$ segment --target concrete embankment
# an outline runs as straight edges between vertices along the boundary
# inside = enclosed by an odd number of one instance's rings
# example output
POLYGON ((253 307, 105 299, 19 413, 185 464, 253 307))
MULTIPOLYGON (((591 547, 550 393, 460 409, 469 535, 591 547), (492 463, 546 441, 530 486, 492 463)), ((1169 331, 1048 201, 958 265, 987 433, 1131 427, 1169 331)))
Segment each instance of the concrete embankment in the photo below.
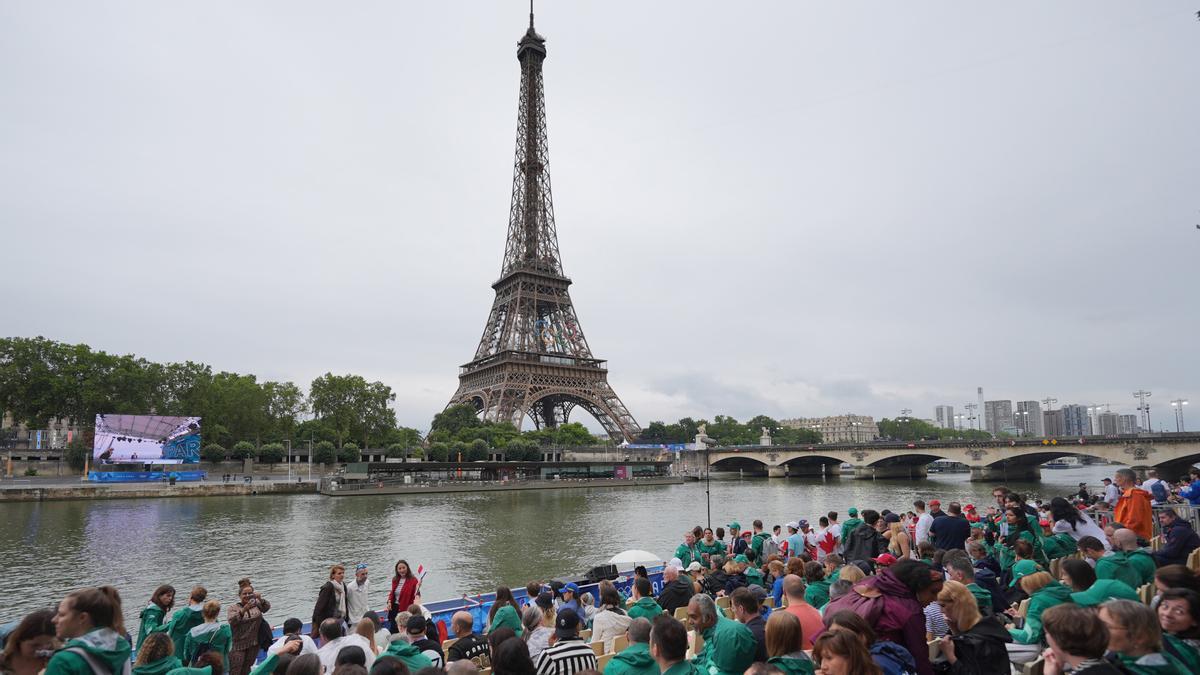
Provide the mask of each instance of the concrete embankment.
POLYGON ((0 490, 0 502, 113 499, 164 498, 182 498, 228 496, 310 494, 317 493, 317 481, 288 482, 284 481, 261 481, 252 483, 227 483, 213 482, 177 483, 174 487, 164 483, 64 484, 9 487, 0 490))
POLYGON ((336 490, 328 486, 321 490, 322 494, 330 496, 350 496, 471 492, 564 489, 632 487, 681 484, 686 480, 682 477, 668 476, 663 477, 628 479, 580 479, 513 481, 462 481, 404 485, 391 484, 375 485, 361 484, 339 485, 336 490))

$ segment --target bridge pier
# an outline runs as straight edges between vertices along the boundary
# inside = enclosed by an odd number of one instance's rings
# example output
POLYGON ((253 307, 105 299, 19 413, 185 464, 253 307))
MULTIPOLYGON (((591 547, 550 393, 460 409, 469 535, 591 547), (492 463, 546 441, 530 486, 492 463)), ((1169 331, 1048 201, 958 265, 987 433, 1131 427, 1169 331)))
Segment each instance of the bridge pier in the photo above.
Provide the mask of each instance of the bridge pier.
POLYGON ((918 479, 927 477, 927 465, 894 465, 890 466, 854 466, 854 478, 860 480, 889 479, 918 479))
POLYGON ((1004 482, 1014 480, 1041 480, 1040 465, 1016 465, 1012 466, 970 466, 970 482, 1004 482))
POLYGON ((768 472, 768 476, 771 478, 780 478, 789 476, 788 467, 780 465, 782 466, 777 466, 769 467, 768 472))

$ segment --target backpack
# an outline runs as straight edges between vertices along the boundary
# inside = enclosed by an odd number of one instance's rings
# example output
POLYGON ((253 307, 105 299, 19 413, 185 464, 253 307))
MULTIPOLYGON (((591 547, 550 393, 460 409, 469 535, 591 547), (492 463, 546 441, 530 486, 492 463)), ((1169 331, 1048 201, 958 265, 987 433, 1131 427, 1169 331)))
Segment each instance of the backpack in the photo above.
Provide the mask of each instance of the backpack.
POLYGON ((768 537, 762 542, 761 553, 761 559, 764 561, 768 560, 771 555, 779 555, 780 551, 780 546, 773 538, 768 537))
MULTIPOLYGON (((197 645, 189 661, 188 666, 194 668, 200 666, 199 662, 200 658, 210 651, 214 652, 218 651, 212 642, 212 636, 208 641, 197 645)), ((213 638, 215 635, 216 631, 213 631, 213 638)))
POLYGON ((1151 486, 1150 492, 1155 502, 1166 503, 1169 499, 1169 494, 1162 480, 1156 480, 1151 486))

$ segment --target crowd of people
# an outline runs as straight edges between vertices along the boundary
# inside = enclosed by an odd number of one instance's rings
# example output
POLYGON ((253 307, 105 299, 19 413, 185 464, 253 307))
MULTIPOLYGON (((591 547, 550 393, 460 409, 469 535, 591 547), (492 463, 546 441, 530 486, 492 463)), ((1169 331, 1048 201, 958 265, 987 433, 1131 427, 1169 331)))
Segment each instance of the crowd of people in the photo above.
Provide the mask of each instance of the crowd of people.
POLYGON ((575 583, 529 583, 520 602, 508 587, 499 587, 482 623, 469 610, 454 613, 447 634, 437 628, 421 600, 421 577, 402 559, 392 567, 385 612, 371 611, 369 567, 334 565, 317 595, 308 632, 300 618, 288 618, 276 639, 266 617, 272 606, 247 577, 237 582, 237 601, 224 606, 198 585, 177 608, 175 587, 155 588, 132 631, 125 626, 121 595, 111 585, 73 591, 53 609, 38 610, 1 630, 0 675, 426 675, 475 673, 485 668, 498 675, 633 675, 803 675, 889 675, 914 674, 1009 675, 1013 667, 1039 660, 1044 673, 1153 673, 1161 675, 1200 673, 1200 578, 1187 564, 1200 536, 1170 504, 1189 497, 1200 480, 1162 491, 1127 468, 1114 475, 1115 499, 1086 491, 1042 502, 998 486, 987 506, 917 500, 906 511, 849 508, 843 521, 837 511, 769 527, 757 519, 746 529, 735 521, 714 530, 697 526, 683 533, 656 589, 645 569, 638 567, 627 596, 611 581, 601 581, 595 593, 583 593, 575 583))

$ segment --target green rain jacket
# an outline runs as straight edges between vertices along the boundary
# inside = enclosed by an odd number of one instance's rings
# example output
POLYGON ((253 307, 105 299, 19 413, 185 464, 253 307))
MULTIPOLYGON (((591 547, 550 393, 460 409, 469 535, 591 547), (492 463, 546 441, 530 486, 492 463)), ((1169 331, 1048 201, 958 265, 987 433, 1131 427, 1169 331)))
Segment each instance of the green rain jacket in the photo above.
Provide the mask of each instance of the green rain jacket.
POLYGON ((756 585, 766 589, 767 587, 761 570, 754 566, 750 566, 744 571, 747 581, 747 585, 756 585))
POLYGON ((704 640, 703 650, 692 661, 698 670, 709 675, 741 675, 754 661, 757 648, 757 641, 749 628, 718 613, 716 624, 701 633, 704 640))
POLYGON ((829 601, 829 589, 832 583, 827 580, 809 582, 805 590, 804 598, 806 602, 818 610, 824 607, 829 601))
POLYGON ((847 541, 851 532, 858 527, 865 523, 859 518, 855 517, 850 517, 842 524, 841 537, 841 541, 847 541))
POLYGON ((683 660, 673 665, 665 671, 663 671, 662 675, 698 675, 699 671, 695 667, 691 661, 683 660))
POLYGON ((210 665, 198 668, 186 667, 181 667, 167 672, 166 675, 212 675, 212 669, 210 665))
POLYGON ((1078 548, 1075 539, 1067 533, 1063 532, 1047 537, 1042 537, 1042 544, 1047 558, 1052 560, 1068 556, 1077 552, 1078 548))
POLYGON ((184 653, 186 639, 191 629, 203 623, 202 610, 203 603, 182 608, 174 612, 171 619, 165 624, 159 626, 156 630, 166 631, 173 641, 175 648, 175 655, 182 660, 184 653))
POLYGON ((1113 579, 1123 582, 1135 591, 1141 584, 1141 575, 1139 571, 1133 564, 1126 553, 1119 551, 1115 551, 1100 558, 1096 563, 1095 568, 1097 579, 1113 579))
POLYGON ((652 597, 645 597, 640 599, 627 609, 627 614, 631 619, 642 617, 652 621, 664 611, 662 609, 652 597))
POLYGON ((176 656, 171 655, 143 665, 133 667, 132 671, 132 675, 165 675, 169 672, 182 667, 182 664, 176 656))
POLYGON ((156 604, 151 603, 140 613, 140 622, 135 649, 134 651, 140 651, 141 646, 145 639, 150 633, 160 631, 162 626, 165 614, 164 610, 156 604))
POLYGON ((814 665, 811 660, 784 656, 782 657, 772 657, 768 659, 767 663, 775 666, 781 670, 787 675, 814 675, 814 665))
POLYGON ((1175 658, 1184 665, 1187 673, 1200 673, 1200 652, 1182 639, 1175 636, 1169 633, 1164 632, 1163 636, 1164 648, 1164 652, 1175 658))
POLYGON ((696 544, 690 547, 685 543, 678 546, 673 556, 679 559, 685 569, 692 561, 699 562, 704 566, 705 562, 701 559, 696 544))
POLYGON ((708 554, 710 557, 714 555, 724 555, 726 551, 726 547, 721 541, 714 539, 711 545, 706 543, 702 539, 695 544, 696 558, 704 564, 703 554, 708 554))
POLYGON ((1143 549, 1138 549, 1127 553, 1128 560, 1140 574, 1141 578, 1141 584, 1153 583, 1157 567, 1155 560, 1150 553, 1143 549))
POLYGON ((614 656, 604 670, 604 675, 659 675, 659 667, 650 653, 648 643, 631 643, 629 647, 614 656))
POLYGON ((764 542, 772 536, 765 532, 760 532, 753 535, 750 546, 750 549, 754 554, 752 559, 761 564, 766 562, 762 560, 762 553, 764 542))
POLYGON ((992 596, 990 592, 973 582, 967 585, 967 589, 972 593, 976 600, 979 611, 985 616, 989 614, 993 613, 992 602, 992 596))
POLYGON ((1015 643, 1027 645, 1038 644, 1043 638, 1043 629, 1040 617, 1043 612, 1050 607, 1067 602, 1071 602, 1070 589, 1054 580, 1046 586, 1032 594, 1025 619, 1024 627, 1020 629, 1008 629, 1015 643))
MULTIPOLYGON (((391 656, 396 658, 404 663, 409 668, 410 672, 415 672, 425 667, 429 667, 433 665, 432 661, 426 656, 416 647, 404 640, 396 640, 391 643, 389 647, 382 656, 391 656)), ((500 611, 497 615, 499 618, 500 611)))
POLYGON ((512 628, 519 638, 523 632, 523 625, 516 609, 511 605, 505 605, 498 610, 492 619, 491 624, 488 628, 487 633, 489 634, 502 627, 512 628))
POLYGON ((227 663, 232 643, 232 631, 228 624, 206 623, 195 627, 187 634, 181 660, 185 665, 190 664, 198 654, 201 647, 211 644, 213 650, 218 651, 227 663))
POLYGON ((44 671, 45 675, 93 675, 93 670, 84 657, 72 650, 81 649, 98 662, 108 667, 112 675, 121 675, 130 665, 131 648, 128 642, 111 628, 98 628, 76 638, 71 639, 51 657, 44 671))
POLYGON ((1143 655, 1139 657, 1133 657, 1118 653, 1116 655, 1116 661, 1125 671, 1134 675, 1190 675, 1195 671, 1189 671, 1186 666, 1174 657, 1168 654, 1160 652, 1143 655))

